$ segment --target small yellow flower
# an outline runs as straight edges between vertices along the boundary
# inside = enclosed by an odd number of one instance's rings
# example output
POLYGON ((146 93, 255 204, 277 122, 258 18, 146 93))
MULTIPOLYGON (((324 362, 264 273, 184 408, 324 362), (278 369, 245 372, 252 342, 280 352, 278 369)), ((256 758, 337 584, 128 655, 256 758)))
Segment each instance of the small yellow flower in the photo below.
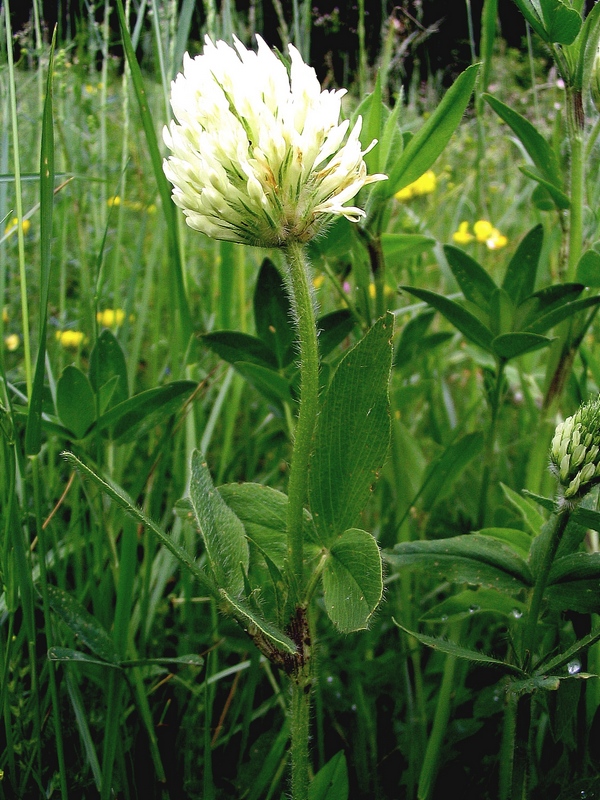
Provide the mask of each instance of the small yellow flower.
POLYGON ((469 223, 465 221, 461 222, 458 229, 453 235, 453 241, 458 244, 467 244, 475 240, 486 245, 489 250, 496 250, 506 246, 508 242, 507 237, 501 233, 487 220, 477 220, 473 226, 474 235, 469 232, 469 223))
MULTIPOLYGON (((14 233, 17 230, 19 222, 18 217, 13 217, 6 226, 4 234, 7 235, 14 233)), ((28 233, 31 227, 31 223, 28 219, 24 219, 22 223, 23 233, 26 234, 28 233)))
POLYGON ((475 236, 478 242, 482 243, 486 243, 488 239, 492 236, 494 229, 490 221, 484 220, 477 220, 474 224, 473 228, 475 236))
POLYGON ((318 275, 316 275, 313 280, 313 286, 315 289, 319 289, 323 284, 325 280, 325 276, 322 274, 318 275))
POLYGON ((400 201, 406 201, 412 199, 413 197, 420 196, 434 192, 437 184, 437 179, 435 174, 432 170, 428 170, 415 181, 397 192, 394 197, 400 201))
POLYGON ((62 331, 56 331, 56 340, 66 349, 78 349, 86 340, 84 333, 80 331, 70 329, 62 331))
POLYGON ((148 214, 154 214, 157 212, 157 208, 156 204, 153 203, 149 205, 148 206, 146 210, 148 214))
POLYGON ((507 245, 508 241, 507 237, 494 228, 491 235, 486 242, 488 249, 493 250, 501 249, 507 245))
POLYGON ((117 195, 117 196, 110 197, 107 201, 108 208, 109 207, 116 207, 120 206, 121 202, 121 198, 117 195))
POLYGON ((459 225, 458 230, 453 233, 452 237, 454 242, 458 244, 467 244, 474 240, 474 236, 468 231, 469 223, 466 221, 462 221, 459 225))
POLYGON ((96 317, 99 324, 105 327, 109 328, 122 325, 125 317, 125 312, 121 309, 106 309, 103 311, 98 311, 96 317))
POLYGON ((18 349, 20 340, 18 334, 14 333, 16 334, 11 334, 4 337, 4 341, 6 349, 10 352, 14 352, 18 349))
MULTIPOLYGON (((384 296, 389 298, 395 295, 395 290, 391 287, 385 284, 384 289, 384 296)), ((374 300, 376 297, 376 287, 374 283, 370 283, 368 289, 369 297, 374 300)))

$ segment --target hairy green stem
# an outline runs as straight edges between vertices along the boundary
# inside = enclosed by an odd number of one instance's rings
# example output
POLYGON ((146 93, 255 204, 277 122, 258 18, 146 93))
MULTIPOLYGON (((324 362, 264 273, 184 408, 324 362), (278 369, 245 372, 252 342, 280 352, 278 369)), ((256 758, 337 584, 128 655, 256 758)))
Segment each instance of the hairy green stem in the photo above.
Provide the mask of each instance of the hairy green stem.
POLYGON ((288 264, 287 283, 298 332, 300 372, 301 377, 299 410, 295 431, 288 489, 286 577, 290 593, 290 607, 292 614, 290 629, 298 645, 298 663, 291 677, 292 694, 290 712, 291 756, 291 780, 293 800, 307 800, 309 781, 309 734, 311 671, 310 666, 310 633, 308 616, 306 612, 307 596, 303 567, 303 519, 308 490, 308 469, 318 405, 319 373, 319 355, 310 269, 303 244, 292 241, 285 249, 288 264))
POLYGON ((291 599, 294 605, 304 604, 303 550, 303 517, 308 488, 308 466, 318 405, 319 358, 316 327, 309 267, 303 245, 292 241, 285 249, 288 265, 288 285, 298 331, 300 372, 301 378, 299 411, 295 431, 288 489, 287 536, 287 576, 292 595, 291 599))
POLYGON ((310 691, 310 682, 307 675, 301 680, 291 679, 291 708, 290 723, 291 745, 291 774, 292 800, 307 800, 309 785, 309 754, 308 750, 311 696, 310 691))

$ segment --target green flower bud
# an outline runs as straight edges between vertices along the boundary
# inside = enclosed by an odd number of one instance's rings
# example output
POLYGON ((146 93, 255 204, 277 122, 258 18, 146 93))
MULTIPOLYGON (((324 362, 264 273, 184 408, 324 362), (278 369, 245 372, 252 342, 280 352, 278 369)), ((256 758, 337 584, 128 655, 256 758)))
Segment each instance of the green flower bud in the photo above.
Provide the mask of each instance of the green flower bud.
POLYGON ((550 468, 557 475, 563 496, 567 500, 576 501, 582 498, 596 483, 600 482, 600 395, 595 400, 582 405, 575 414, 557 425, 550 449, 550 468))

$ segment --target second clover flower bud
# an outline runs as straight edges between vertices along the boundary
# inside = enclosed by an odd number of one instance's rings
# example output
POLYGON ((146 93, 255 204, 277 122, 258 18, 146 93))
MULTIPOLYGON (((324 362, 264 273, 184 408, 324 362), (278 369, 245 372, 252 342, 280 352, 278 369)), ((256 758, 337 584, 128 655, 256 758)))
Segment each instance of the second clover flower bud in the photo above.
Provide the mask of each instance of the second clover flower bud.
POLYGON ((354 223, 366 215, 361 208, 345 205, 367 184, 387 178, 382 174, 368 175, 363 156, 376 144, 375 140, 363 151, 360 140, 361 117, 350 130, 349 120, 340 121, 342 90, 322 91, 314 69, 304 63, 298 50, 289 45, 290 71, 258 35, 258 52, 250 51, 235 37, 233 47, 222 41, 214 43, 207 35, 203 54, 193 59, 185 54, 183 71, 172 84, 171 102, 175 119, 164 131, 164 140, 172 154, 164 163, 165 174, 173 185, 173 200, 185 213, 187 225, 213 238, 267 247, 285 246, 292 241, 306 242, 313 238, 333 216, 343 216, 354 223))
POLYGON ((600 396, 595 400, 582 405, 576 413, 556 427, 550 451, 550 465, 552 470, 558 477, 564 499, 574 501, 581 499, 595 484, 600 482, 600 396))

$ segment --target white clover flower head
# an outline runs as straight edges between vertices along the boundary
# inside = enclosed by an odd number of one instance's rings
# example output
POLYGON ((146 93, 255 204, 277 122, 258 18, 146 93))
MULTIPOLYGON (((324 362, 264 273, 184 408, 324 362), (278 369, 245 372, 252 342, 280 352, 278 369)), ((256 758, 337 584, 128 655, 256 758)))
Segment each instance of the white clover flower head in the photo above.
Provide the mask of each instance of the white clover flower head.
POLYGON ((250 51, 236 38, 233 47, 222 41, 213 42, 207 35, 203 53, 192 59, 186 52, 182 71, 172 83, 171 104, 175 118, 162 134, 171 155, 164 163, 164 172, 173 186, 173 200, 185 213, 187 225, 213 238, 268 247, 282 246, 291 241, 308 242, 334 216, 343 216, 355 222, 365 215, 361 208, 345 205, 367 184, 387 178, 383 175, 368 175, 363 156, 376 144, 375 140, 363 151, 359 139, 362 122, 360 116, 350 132, 348 120, 340 122, 341 98, 346 90, 322 91, 314 70, 304 62, 298 50, 289 44, 290 74, 282 62, 258 35, 258 52, 250 51))
POLYGON ((600 396, 594 400, 582 405, 576 413, 557 425, 550 449, 550 468, 557 475, 564 501, 577 501, 591 489, 593 485, 600 482, 600 396))

